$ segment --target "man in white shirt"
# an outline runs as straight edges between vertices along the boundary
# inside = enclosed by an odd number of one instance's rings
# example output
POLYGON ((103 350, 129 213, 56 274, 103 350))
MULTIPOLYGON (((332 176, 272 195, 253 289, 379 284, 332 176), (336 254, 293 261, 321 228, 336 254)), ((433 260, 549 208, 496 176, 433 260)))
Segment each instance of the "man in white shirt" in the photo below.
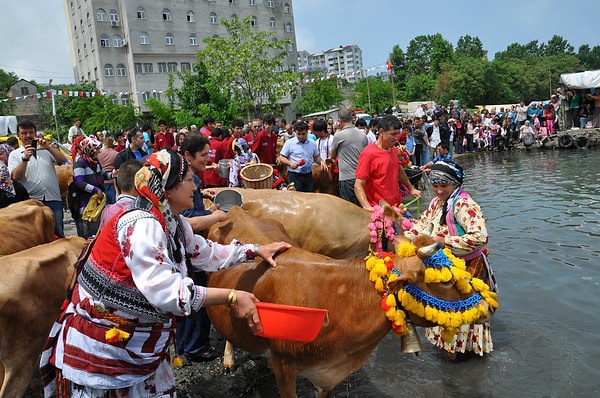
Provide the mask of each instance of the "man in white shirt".
POLYGON ((18 135, 23 145, 11 152, 8 161, 8 168, 13 179, 18 181, 26 188, 30 198, 39 200, 54 211, 55 219, 55 234, 60 238, 64 238, 63 223, 63 205, 57 176, 54 164, 60 165, 67 161, 66 156, 49 141, 42 138, 36 138, 37 131, 35 125, 29 121, 23 121, 17 125, 18 135))
POLYGON ((69 128, 68 135, 68 141, 71 145, 72 144, 74 139, 78 136, 81 136, 86 137, 85 133, 84 132, 80 127, 81 123, 80 119, 76 119, 73 126, 69 128))

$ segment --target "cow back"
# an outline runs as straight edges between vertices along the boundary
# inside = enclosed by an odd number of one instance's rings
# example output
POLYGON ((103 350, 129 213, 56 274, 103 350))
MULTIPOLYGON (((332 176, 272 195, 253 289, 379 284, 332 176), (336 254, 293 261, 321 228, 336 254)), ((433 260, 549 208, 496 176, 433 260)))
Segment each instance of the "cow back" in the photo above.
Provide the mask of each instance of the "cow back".
POLYGON ((368 225, 370 221, 371 212, 357 206, 336 196, 316 193, 307 193, 292 191, 241 189, 236 189, 243 197, 243 209, 251 215, 260 219, 274 219, 280 221, 289 235, 299 246, 308 251, 339 259, 363 257, 367 254, 370 241, 368 225))
POLYGON ((38 200, 32 199, 16 203, 0 210, 0 224, 2 228, 3 237, 0 241, 0 255, 6 255, 14 253, 45 243, 51 242, 54 238, 54 232, 55 220, 53 211, 38 200))
POLYGON ((69 184, 73 181, 73 166, 70 164, 63 165, 56 165, 55 168, 59 184, 60 191, 61 197, 65 203, 67 199, 68 195, 68 188, 69 184))

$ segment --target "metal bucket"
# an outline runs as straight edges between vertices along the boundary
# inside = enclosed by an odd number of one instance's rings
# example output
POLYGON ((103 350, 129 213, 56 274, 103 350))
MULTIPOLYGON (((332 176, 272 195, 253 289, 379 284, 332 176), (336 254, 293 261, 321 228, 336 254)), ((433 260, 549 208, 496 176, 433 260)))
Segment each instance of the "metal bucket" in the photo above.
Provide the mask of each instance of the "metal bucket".
POLYGON ((223 178, 229 178, 230 162, 234 161, 231 159, 221 159, 218 164, 219 176, 223 178))

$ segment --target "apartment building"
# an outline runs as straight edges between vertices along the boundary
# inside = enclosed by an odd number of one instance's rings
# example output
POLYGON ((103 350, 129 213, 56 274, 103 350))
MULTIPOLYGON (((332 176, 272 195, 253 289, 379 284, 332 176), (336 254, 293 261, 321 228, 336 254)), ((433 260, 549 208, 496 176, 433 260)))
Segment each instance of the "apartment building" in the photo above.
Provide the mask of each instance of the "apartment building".
MULTIPOLYGON (((252 25, 254 29, 274 32, 277 39, 288 39, 292 42, 288 47, 289 54, 284 63, 292 70, 297 70, 297 53, 292 0, 155 0, 151 1, 135 0, 63 0, 68 27, 75 78, 76 82, 95 81, 99 89, 113 96, 114 100, 123 103, 129 97, 145 112, 144 101, 152 96, 166 102, 166 93, 170 72, 181 72, 192 69, 197 60, 196 53, 205 47, 204 37, 225 37, 227 33, 225 26, 219 22, 223 19, 252 17, 252 25)), ((175 78, 174 87, 181 87, 181 82, 175 78)), ((288 98, 282 101, 284 106, 292 100, 288 98)))
POLYGON ((323 52, 311 54, 305 51, 298 52, 298 64, 301 71, 309 71, 314 70, 325 71, 325 75, 335 75, 351 82, 355 82, 363 76, 363 72, 362 51, 357 45, 348 45, 346 46, 341 46, 327 50, 323 52))

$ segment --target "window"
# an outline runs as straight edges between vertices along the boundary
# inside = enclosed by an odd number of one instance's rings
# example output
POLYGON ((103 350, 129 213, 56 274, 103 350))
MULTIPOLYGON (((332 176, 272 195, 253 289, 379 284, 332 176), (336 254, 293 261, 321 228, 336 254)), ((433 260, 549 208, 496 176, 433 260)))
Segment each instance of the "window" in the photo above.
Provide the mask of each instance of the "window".
POLYGON ((249 4, 250 6, 254 6, 256 5, 256 1, 254 0, 249 0, 249 4))
POLYGON ((110 21, 118 22, 119 21, 119 17, 117 11, 113 9, 112 8, 109 12, 109 17, 110 21))
POLYGON ((169 64, 168 62, 168 72, 177 72, 177 63, 170 62, 169 64))
POLYGON ((167 73, 167 64, 163 62, 159 63, 158 64, 158 73, 167 73))
POLYGON ((283 6, 283 9, 284 13, 290 13, 290 7, 289 3, 285 3, 283 6))
POLYGON ((128 93, 124 93, 120 95, 122 105, 126 105, 128 101, 129 97, 129 95, 128 93))
POLYGON ((74 14, 74 6, 72 1, 70 4, 71 13, 74 14))
POLYGON ((83 45, 84 53, 84 55, 87 56, 87 45, 85 42, 83 45))
POLYGON ((217 14, 213 12, 211 12, 210 17, 210 23, 212 24, 216 24, 217 22, 217 14))
POLYGON ((140 63, 134 63, 134 70, 135 74, 139 74, 143 73, 142 64, 140 63))
POLYGON ((137 18, 139 20, 146 20, 146 15, 145 10, 143 7, 139 7, 136 12, 137 18))
POLYGON ((106 11, 103 9, 101 8, 97 10, 96 17, 98 22, 105 22, 106 20, 106 11))
POLYGON ((232 14, 230 18, 231 21, 234 21, 238 19, 238 16, 236 14, 232 14))
POLYGON ((256 27, 258 26, 258 21, 256 16, 252 16, 251 22, 251 26, 256 27))
POLYGON ((161 93, 155 90, 153 92, 153 97, 160 101, 161 101, 161 93))
POLYGON ((89 11, 86 16, 88 26, 92 25, 91 24, 91 17, 89 11))
POLYGON ((114 76, 113 69, 113 68, 112 64, 105 64, 104 68, 105 76, 109 77, 114 76))
POLYGON ((100 46, 103 47, 110 47, 110 40, 108 35, 106 34, 102 34, 100 37, 100 46))
POLYGON ((84 28, 83 19, 80 19, 81 32, 83 33, 84 32, 84 28))
POLYGON ((77 52, 77 53, 79 61, 81 61, 81 51, 78 47, 77 52))
POLYGON ((29 94, 29 88, 27 87, 21 87, 21 96, 28 96, 29 94))
POLYGON ((162 12, 162 17, 163 21, 171 21, 171 14, 169 10, 169 9, 164 8, 162 12))
POLYGON ((191 34, 189 37, 189 44, 192 46, 197 46, 198 44, 197 36, 195 34, 191 34))
POLYGON ((231 4, 234 4, 238 1, 236 0, 229 0, 230 5, 231 4))
POLYGON ((213 40, 219 38, 219 36, 215 34, 215 35, 212 36, 212 38, 213 40))
POLYGON ((194 12, 190 10, 190 11, 187 12, 186 16, 187 22, 191 23, 195 22, 195 16, 194 12))
POLYGON ((123 45, 123 41, 120 35, 114 35, 113 38, 113 46, 116 47, 122 47, 123 45))
POLYGON ((90 38, 90 47, 91 51, 94 51, 95 50, 94 45, 94 39, 92 38, 90 38))
POLYGON ((74 33, 75 37, 78 37, 77 27, 76 25, 72 28, 74 29, 74 33))
POLYGON ((165 37, 165 44, 168 45, 174 45, 174 38, 172 33, 167 33, 165 37))
POLYGON ((153 64, 151 63, 144 63, 143 65, 144 69, 144 73, 153 73, 153 64))
POLYGON ((274 8, 274 0, 267 0, 266 2, 266 6, 269 8, 274 8))
POLYGON ((290 70, 294 73, 296 72, 296 66, 295 64, 291 64, 290 66, 290 70))
POLYGON ((191 64, 187 62, 182 62, 181 65, 181 72, 191 71, 191 64))
POLYGON ((276 22, 275 18, 271 17, 269 21, 269 26, 272 28, 276 28, 276 22))
POLYGON ((150 93, 146 91, 145 91, 143 92, 142 93, 142 101, 145 102, 150 98, 150 93))
POLYGON ((292 43, 288 43, 287 46, 287 50, 290 51, 294 51, 294 44, 292 43))
POLYGON ((119 76, 125 76, 126 74, 126 70, 124 65, 122 64, 118 64, 116 67, 116 75, 119 76))
POLYGON ((140 36, 140 44, 143 45, 149 45, 149 37, 147 33, 145 32, 141 32, 139 38, 140 36))
POLYGON ((292 24, 289 22, 285 24, 285 30, 287 33, 291 33, 292 31, 292 24))

